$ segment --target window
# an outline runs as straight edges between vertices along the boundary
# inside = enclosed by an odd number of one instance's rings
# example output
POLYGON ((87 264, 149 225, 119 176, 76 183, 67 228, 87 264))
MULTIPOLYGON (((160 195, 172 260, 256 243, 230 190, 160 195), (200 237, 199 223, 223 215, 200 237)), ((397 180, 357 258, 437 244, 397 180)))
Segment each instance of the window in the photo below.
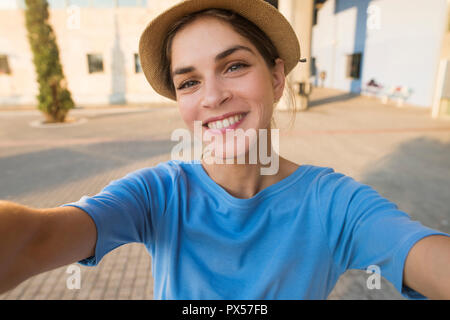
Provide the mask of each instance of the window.
POLYGON ((278 8, 278 0, 264 0, 269 3, 275 7, 278 8))
POLYGON ((310 70, 311 76, 316 76, 317 74, 317 70, 316 59, 315 57, 311 57, 310 64, 310 70))
POLYGON ((349 78, 358 79, 360 79, 362 54, 360 53, 356 53, 347 56, 347 72, 346 76, 349 78))
POLYGON ((135 67, 135 73, 141 73, 142 71, 141 63, 140 62, 139 56, 136 52, 134 55, 135 67))
POLYGON ((8 61, 8 57, 5 55, 0 55, 0 75, 5 74, 10 74, 11 72, 8 61))
POLYGON ((317 24, 318 22, 318 13, 319 11, 323 6, 326 1, 327 0, 314 0, 313 20, 313 26, 317 24))
POLYGON ((94 73, 103 72, 103 58, 101 54, 89 54, 87 55, 88 61, 88 67, 89 73, 94 73))
POLYGON ((315 6, 313 12, 313 20, 312 24, 313 26, 317 25, 318 19, 318 10, 317 6, 315 6))

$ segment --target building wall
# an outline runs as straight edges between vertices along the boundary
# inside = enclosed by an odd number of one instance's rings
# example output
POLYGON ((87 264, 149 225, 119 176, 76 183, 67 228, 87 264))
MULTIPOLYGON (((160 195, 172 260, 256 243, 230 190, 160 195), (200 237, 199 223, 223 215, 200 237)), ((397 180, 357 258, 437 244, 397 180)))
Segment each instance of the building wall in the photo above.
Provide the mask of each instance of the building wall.
MULTIPOLYGON (((171 102, 153 91, 142 72, 136 74, 135 69, 134 53, 138 53, 138 45, 140 34, 151 19, 161 11, 177 2, 176 0, 149 1, 146 8, 133 7, 111 8, 80 8, 75 10, 66 8, 50 10, 50 21, 57 38, 63 70, 70 90, 77 105, 91 105, 113 103, 134 103, 171 102), (103 55, 103 63, 104 71, 100 73, 88 73, 87 53, 99 53, 103 55)), ((31 51, 28 43, 23 10, 17 9, 0 9, 0 54, 7 54, 11 71, 9 75, 0 74, 0 105, 11 105, 36 104, 36 97, 38 90, 31 51)))
POLYGON ((357 2, 353 0, 328 0, 318 14, 318 24, 313 28, 312 55, 316 58, 318 71, 324 70, 328 73, 324 86, 354 92, 359 92, 362 85, 373 78, 385 87, 396 86, 407 86, 413 91, 407 102, 420 106, 431 107, 433 93, 446 15, 446 0, 432 0, 428 1, 416 0, 361 0, 357 2), (346 77, 347 55, 359 51, 363 52, 361 80, 354 80, 346 77), (370 19, 369 25, 366 19, 370 19))
POLYGON ((34 103, 37 90, 36 76, 34 72, 34 67, 32 63, 32 55, 28 41, 25 26, 24 16, 19 10, 0 10, 0 19, 1 23, 0 34, 0 54, 4 54, 8 56, 9 66, 11 70, 12 74, 0 74, 0 104, 27 104, 34 103))
MULTIPOLYGON (((327 87, 339 88, 339 81, 335 81, 335 64, 337 42, 336 25, 337 18, 334 15, 334 7, 335 5, 334 0, 328 0, 318 12, 318 23, 313 27, 312 36, 312 55, 316 60, 317 75, 321 71, 326 71, 327 76, 323 85, 327 87)), ((314 82, 318 86, 317 77, 314 82)), ((345 90, 348 88, 344 88, 341 90, 345 90)))

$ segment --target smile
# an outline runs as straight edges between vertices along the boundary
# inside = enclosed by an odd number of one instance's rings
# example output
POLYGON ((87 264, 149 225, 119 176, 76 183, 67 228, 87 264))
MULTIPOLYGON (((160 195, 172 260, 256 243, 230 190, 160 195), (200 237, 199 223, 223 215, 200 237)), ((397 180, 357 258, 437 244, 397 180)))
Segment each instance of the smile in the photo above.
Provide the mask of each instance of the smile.
POLYGON ((224 119, 222 119, 215 121, 208 122, 205 126, 206 126, 210 129, 219 130, 233 129, 239 125, 239 123, 241 123, 243 118, 245 117, 246 113, 240 113, 242 114, 233 115, 224 119))

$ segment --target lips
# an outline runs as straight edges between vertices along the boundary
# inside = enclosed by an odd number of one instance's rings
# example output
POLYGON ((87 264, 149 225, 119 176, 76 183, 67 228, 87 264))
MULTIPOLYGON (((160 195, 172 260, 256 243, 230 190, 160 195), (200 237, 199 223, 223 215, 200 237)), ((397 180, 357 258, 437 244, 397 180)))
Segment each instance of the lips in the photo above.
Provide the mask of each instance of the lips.
POLYGON ((245 115, 249 112, 232 112, 216 117, 208 118, 207 120, 203 121, 204 125, 203 123, 204 126, 209 126, 207 125, 213 122, 216 122, 220 120, 228 119, 237 116, 241 115, 245 115))
POLYGON ((248 113, 235 113, 230 116, 226 117, 221 116, 218 120, 214 121, 210 121, 205 125, 209 132, 210 131, 219 133, 225 133, 227 129, 228 130, 231 130, 237 128, 244 120, 247 114, 248 113))

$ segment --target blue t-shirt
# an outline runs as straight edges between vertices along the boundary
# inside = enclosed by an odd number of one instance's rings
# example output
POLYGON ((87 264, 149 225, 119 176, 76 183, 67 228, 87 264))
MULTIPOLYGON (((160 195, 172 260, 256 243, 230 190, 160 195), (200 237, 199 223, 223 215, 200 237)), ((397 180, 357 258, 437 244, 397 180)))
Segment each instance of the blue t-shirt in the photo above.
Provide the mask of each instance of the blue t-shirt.
POLYGON ((82 197, 78 202, 65 205, 81 208, 91 216, 98 228, 95 255, 79 262, 84 265, 96 266, 105 254, 124 244, 134 242, 143 243, 151 254, 155 299, 326 299, 334 287, 340 275, 349 269, 366 269, 372 265, 379 266, 382 275, 407 298, 424 298, 402 284, 404 264, 409 251, 416 242, 426 236, 443 233, 424 226, 399 210, 395 204, 379 195, 374 189, 330 168, 303 164, 291 175, 261 191, 250 199, 240 199, 232 196, 211 179, 198 161, 188 162, 173 160, 133 172, 120 179, 113 181, 94 197, 82 197))

